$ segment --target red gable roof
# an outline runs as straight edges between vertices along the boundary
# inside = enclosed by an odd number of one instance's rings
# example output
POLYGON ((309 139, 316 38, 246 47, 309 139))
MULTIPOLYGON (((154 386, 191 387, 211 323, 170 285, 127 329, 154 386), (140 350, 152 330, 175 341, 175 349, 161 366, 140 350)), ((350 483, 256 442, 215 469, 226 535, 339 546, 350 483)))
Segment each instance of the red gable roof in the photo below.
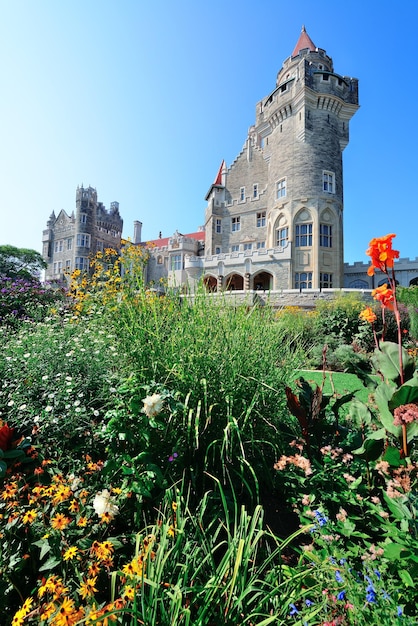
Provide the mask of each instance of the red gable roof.
MULTIPOLYGON (((140 244, 146 247, 155 247, 160 248, 168 246, 169 241, 173 237, 166 237, 164 238, 160 238, 153 240, 149 240, 140 244)), ((193 239, 204 242, 205 240, 205 231, 198 231, 193 233, 182 235, 181 236, 189 239, 193 239)))
POLYGON ((304 25, 303 24, 301 33, 292 54, 292 58, 298 55, 300 50, 308 48, 309 50, 313 51, 317 50, 315 45, 307 33, 304 25))

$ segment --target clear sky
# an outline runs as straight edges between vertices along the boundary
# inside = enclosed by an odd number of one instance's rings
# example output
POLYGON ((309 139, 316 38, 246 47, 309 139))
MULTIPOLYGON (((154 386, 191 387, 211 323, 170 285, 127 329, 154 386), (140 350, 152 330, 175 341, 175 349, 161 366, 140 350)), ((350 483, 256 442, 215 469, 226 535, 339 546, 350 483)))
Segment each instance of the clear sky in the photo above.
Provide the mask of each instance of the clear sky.
POLYGON ((1 243, 41 250, 42 231, 51 212, 74 210, 76 185, 94 186, 106 208, 117 199, 124 222, 124 237, 132 236, 135 218, 143 223, 143 240, 172 235, 173 231, 193 232, 204 222, 205 196, 224 158, 229 166, 243 147, 249 127, 255 122, 255 104, 274 89, 277 71, 293 49, 304 23, 313 42, 332 56, 336 73, 359 78, 360 108, 350 123, 350 142, 344 153, 345 205, 345 261, 366 260, 365 251, 371 238, 393 232, 397 234, 394 244, 403 257, 418 257, 417 196, 413 189, 418 180, 418 88, 416 35, 418 3, 406 0, 396 3, 373 0, 351 0, 324 3, 281 0, 85 0, 0 0, 0 64, 1 68, 0 131, 1 243))

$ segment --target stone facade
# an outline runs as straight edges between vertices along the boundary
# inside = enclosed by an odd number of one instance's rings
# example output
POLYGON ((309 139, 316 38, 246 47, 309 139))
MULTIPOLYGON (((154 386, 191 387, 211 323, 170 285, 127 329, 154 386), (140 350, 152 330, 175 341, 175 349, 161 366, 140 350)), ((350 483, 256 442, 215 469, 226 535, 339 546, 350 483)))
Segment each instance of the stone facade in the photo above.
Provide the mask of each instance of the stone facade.
MULTIPOLYGON (((322 289, 343 287, 343 191, 342 152, 348 143, 350 120, 358 108, 358 80, 334 72, 333 62, 323 49, 317 48, 303 28, 294 50, 279 72, 274 90, 256 105, 255 125, 251 126, 243 149, 229 168, 223 162, 206 196, 207 206, 205 215, 204 242, 194 234, 175 238, 177 247, 176 260, 173 266, 173 252, 156 240, 151 242, 152 255, 160 255, 160 265, 166 268, 166 277, 174 283, 186 283, 191 287, 202 278, 210 290, 241 290, 322 289)), ((148 269, 148 279, 153 282, 161 278, 162 268, 151 262, 148 269)))
MULTIPOLYGON (((344 287, 351 289, 373 289, 387 282, 385 275, 381 272, 377 270, 373 276, 368 276, 367 271, 371 263, 355 262, 354 264, 344 264, 344 287)), ((396 282, 402 287, 418 286, 418 257, 414 259, 402 258, 397 259, 394 266, 396 282)))
POLYGON ((43 231, 43 241, 42 255, 47 264, 45 275, 45 280, 50 282, 63 283, 67 275, 75 269, 88 270, 89 266, 89 256, 110 247, 120 251, 123 222, 120 216, 118 202, 112 202, 108 211, 102 203, 97 201, 97 192, 93 187, 84 188, 83 186, 76 189, 76 211, 69 215, 62 209, 57 217, 52 213, 47 223, 47 229, 43 231))

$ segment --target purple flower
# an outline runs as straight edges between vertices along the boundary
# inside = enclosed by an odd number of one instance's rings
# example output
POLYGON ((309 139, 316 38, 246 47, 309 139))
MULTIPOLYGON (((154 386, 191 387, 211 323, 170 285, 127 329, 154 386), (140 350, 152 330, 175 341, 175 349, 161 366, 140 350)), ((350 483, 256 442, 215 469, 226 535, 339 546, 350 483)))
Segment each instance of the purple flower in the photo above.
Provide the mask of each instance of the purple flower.
POLYGON ((343 578, 339 570, 336 570, 335 575, 335 580, 340 583, 344 582, 343 578))
POLYGON ((179 453, 175 452, 173 454, 169 456, 168 460, 169 462, 173 462, 178 456, 178 454, 179 453))
POLYGON ((338 593, 337 598, 339 600, 344 600, 345 598, 346 592, 347 591, 343 590, 338 593))
POLYGON ((305 601, 305 605, 308 607, 310 607, 314 604, 311 600, 307 598, 305 601))
POLYGON ((401 606, 398 606, 397 609, 397 616, 401 616, 403 614, 403 610, 401 606))
POLYGON ((290 615, 292 616, 298 614, 299 612, 295 605, 293 603, 291 604, 290 605, 290 615))

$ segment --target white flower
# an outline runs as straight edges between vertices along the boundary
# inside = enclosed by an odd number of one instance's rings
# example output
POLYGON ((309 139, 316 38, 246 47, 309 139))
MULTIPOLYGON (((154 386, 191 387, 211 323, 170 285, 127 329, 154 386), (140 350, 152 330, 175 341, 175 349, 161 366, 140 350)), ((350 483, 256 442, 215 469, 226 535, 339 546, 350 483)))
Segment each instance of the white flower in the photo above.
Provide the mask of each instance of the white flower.
POLYGON ((20 411, 24 411, 27 407, 27 405, 26 404, 22 404, 19 408, 20 411))
POLYGON ((28 358, 32 355, 30 353, 26 353, 22 356, 24 356, 24 358, 28 358))
POLYGON ((35 424, 39 423, 40 419, 40 417, 41 416, 37 415, 33 418, 33 420, 35 424))
POLYGON ((144 406, 142 410, 147 416, 149 418, 156 415, 161 412, 163 405, 163 400, 160 394, 155 393, 151 396, 147 396, 143 401, 144 406))
POLYGON ((93 503, 93 507, 97 515, 100 517, 105 513, 109 514, 111 518, 112 518, 119 513, 119 509, 117 505, 114 504, 109 491, 105 489, 100 492, 96 494, 93 503))
POLYGON ((42 380, 45 381, 49 378, 48 375, 44 375, 43 377, 42 375, 42 380))
POLYGON ((10 400, 8 403, 9 408, 10 407, 14 405, 14 400, 10 400))
POLYGON ((47 412, 51 412, 53 409, 53 407, 49 405, 45 407, 45 411, 47 412))

